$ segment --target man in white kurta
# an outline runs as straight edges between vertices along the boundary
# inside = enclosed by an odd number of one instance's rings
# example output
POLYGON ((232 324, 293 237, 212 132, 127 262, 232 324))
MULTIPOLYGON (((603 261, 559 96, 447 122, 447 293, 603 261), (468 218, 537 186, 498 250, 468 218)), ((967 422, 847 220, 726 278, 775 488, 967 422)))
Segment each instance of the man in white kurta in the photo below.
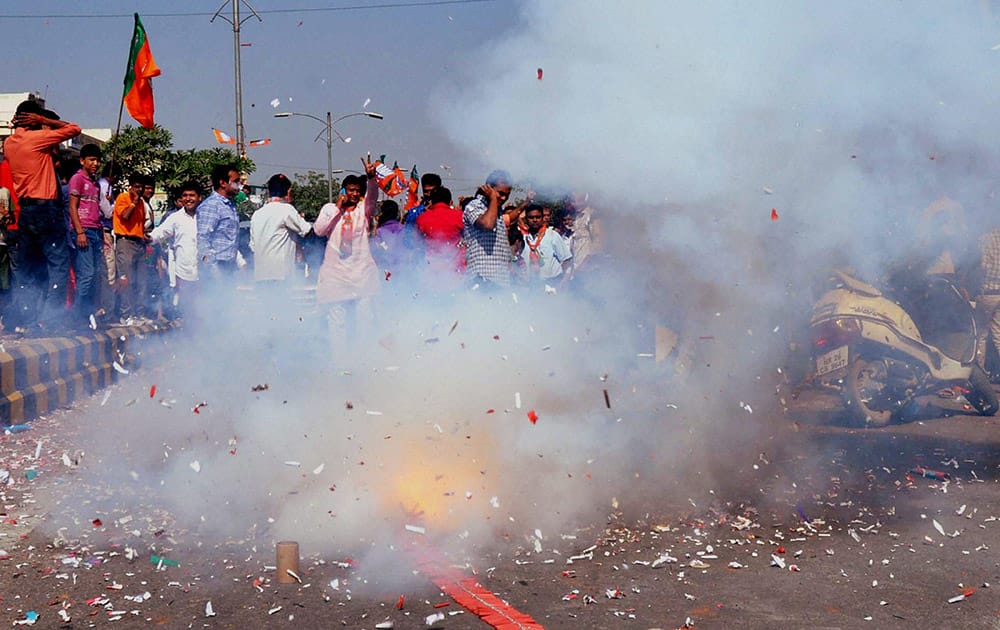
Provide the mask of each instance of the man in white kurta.
POLYGON ((254 280, 258 283, 281 283, 293 275, 296 255, 296 242, 291 235, 306 236, 312 227, 299 213, 292 204, 291 181, 284 174, 276 174, 267 181, 269 201, 252 214, 250 225, 250 247, 254 254, 254 280))
POLYGON ((328 238, 323 263, 319 270, 317 288, 317 303, 327 308, 332 348, 335 362, 346 361, 346 351, 360 338, 371 332, 374 318, 372 299, 380 290, 379 272, 370 250, 369 224, 376 212, 378 190, 374 163, 368 162, 365 166, 367 178, 363 209, 359 206, 364 178, 352 175, 345 177, 342 184, 344 191, 337 204, 327 204, 322 207, 313 227, 315 234, 328 238))

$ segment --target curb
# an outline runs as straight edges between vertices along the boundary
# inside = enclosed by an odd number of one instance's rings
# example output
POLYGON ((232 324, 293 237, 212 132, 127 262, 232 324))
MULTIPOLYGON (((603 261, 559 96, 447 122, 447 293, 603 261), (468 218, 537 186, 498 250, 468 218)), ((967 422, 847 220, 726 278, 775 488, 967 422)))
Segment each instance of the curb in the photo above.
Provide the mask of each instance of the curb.
POLYGON ((162 335, 180 326, 173 322, 126 327, 117 327, 76 336, 30 339, 23 340, 15 346, 0 350, 0 425, 12 425, 32 420, 43 414, 60 407, 65 407, 75 400, 95 393, 117 381, 120 373, 113 367, 116 361, 121 368, 128 369, 130 364, 136 364, 136 356, 151 350, 154 343, 163 341, 162 335))

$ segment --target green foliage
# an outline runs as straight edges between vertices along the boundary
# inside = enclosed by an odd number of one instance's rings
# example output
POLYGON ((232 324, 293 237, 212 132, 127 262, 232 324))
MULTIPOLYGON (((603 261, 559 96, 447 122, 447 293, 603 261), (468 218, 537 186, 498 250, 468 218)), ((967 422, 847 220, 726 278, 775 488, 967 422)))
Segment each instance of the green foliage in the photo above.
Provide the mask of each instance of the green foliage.
POLYGON ((161 172, 171 161, 172 133, 158 125, 151 129, 127 126, 109 140, 102 149, 105 163, 109 163, 113 160, 115 170, 122 175, 122 181, 127 180, 130 174, 138 172, 147 175, 159 176, 161 172))
POLYGON ((158 184, 168 191, 191 179, 201 182, 206 195, 211 190, 210 173, 215 166, 225 164, 237 164, 241 172, 250 173, 256 169, 254 163, 248 159, 240 159, 232 150, 224 148, 172 150, 172 133, 159 126, 149 129, 127 126, 103 147, 105 161, 110 162, 114 153, 115 169, 122 174, 122 182, 126 181, 131 173, 137 172, 155 177, 158 184))
MULTIPOLYGON (((296 209, 309 221, 315 221, 322 206, 328 202, 327 176, 323 172, 309 171, 305 174, 294 174, 295 182, 292 189, 292 202, 296 209)), ((340 186, 340 179, 334 178, 333 182, 334 200, 336 200, 340 186)))
POLYGON ((169 192, 189 179, 201 182, 204 191, 207 195, 212 189, 210 179, 211 172, 216 166, 230 164, 237 164, 241 172, 248 173, 255 171, 255 164, 250 159, 240 159, 231 149, 217 147, 209 149, 201 149, 179 150, 173 153, 173 159, 169 166, 158 179, 169 192))

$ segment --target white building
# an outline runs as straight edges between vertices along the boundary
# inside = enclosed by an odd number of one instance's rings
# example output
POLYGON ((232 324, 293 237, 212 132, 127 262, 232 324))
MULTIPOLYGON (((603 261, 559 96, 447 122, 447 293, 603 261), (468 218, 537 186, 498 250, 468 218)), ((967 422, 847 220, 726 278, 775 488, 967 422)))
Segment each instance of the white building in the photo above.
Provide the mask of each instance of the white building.
MULTIPOLYGON (((46 106, 44 98, 40 94, 27 92, 23 93, 0 93, 0 150, 2 150, 2 143, 12 132, 11 122, 18 106, 23 100, 33 100, 38 102, 42 107, 46 106)), ((63 151, 68 156, 78 155, 80 149, 83 145, 92 143, 101 146, 111 138, 112 130, 107 128, 84 128, 79 136, 63 143, 63 151)))

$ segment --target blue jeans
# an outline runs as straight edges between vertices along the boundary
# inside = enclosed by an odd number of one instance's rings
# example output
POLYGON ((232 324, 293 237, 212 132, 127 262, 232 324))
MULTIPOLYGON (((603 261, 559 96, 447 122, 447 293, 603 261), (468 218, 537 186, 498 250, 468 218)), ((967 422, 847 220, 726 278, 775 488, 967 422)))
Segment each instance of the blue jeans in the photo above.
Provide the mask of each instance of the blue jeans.
POLYGON ((66 240, 66 220, 64 210, 51 201, 35 205, 22 205, 18 225, 19 229, 14 291, 18 312, 18 318, 24 326, 37 322, 49 327, 62 327, 65 323, 67 288, 69 281, 69 250, 66 240))
POLYGON ((100 275, 103 258, 103 230, 99 228, 85 228, 88 245, 85 249, 75 248, 74 269, 76 276, 76 298, 75 305, 80 319, 85 323, 96 310, 96 299, 98 294, 99 282, 107 280, 100 275))

